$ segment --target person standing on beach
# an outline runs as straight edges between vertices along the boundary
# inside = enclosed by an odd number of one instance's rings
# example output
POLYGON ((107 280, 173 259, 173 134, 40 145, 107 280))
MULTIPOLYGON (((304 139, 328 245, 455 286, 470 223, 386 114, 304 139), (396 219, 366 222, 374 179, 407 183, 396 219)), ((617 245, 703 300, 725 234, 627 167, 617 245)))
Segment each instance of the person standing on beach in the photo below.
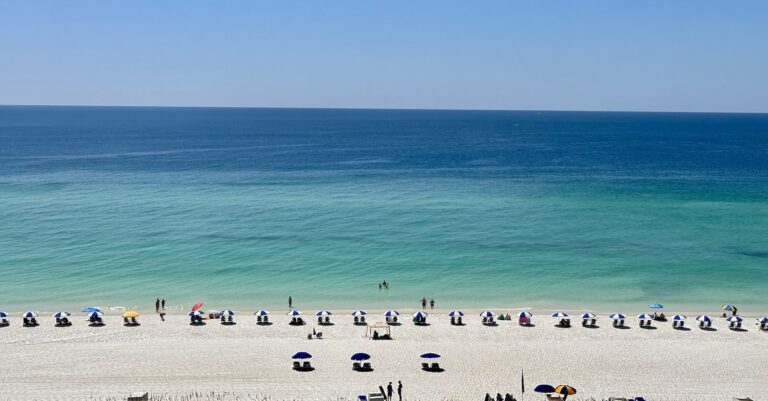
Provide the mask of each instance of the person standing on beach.
POLYGON ((389 401, 392 401, 393 389, 392 382, 389 382, 388 386, 387 387, 387 397, 389 401))
POLYGON ((402 385, 401 381, 398 381, 398 383, 397 392, 399 401, 402 401, 402 385))
POLYGON ((427 304, 426 298, 423 297, 421 301, 422 309, 426 309, 426 302, 427 304))
POLYGON ((159 312, 160 306, 160 300, 161 299, 157 298, 155 303, 156 311, 157 312, 159 312))
POLYGON ((292 308, 292 303, 293 301, 291 296, 289 296, 288 300, 289 308, 292 308))
POLYGON ((163 299, 161 301, 161 309, 163 309, 164 311, 165 307, 166 301, 167 300, 163 299))
POLYGON ((435 302, 434 299, 431 299, 430 302, 430 308, 433 309, 434 309, 435 302))

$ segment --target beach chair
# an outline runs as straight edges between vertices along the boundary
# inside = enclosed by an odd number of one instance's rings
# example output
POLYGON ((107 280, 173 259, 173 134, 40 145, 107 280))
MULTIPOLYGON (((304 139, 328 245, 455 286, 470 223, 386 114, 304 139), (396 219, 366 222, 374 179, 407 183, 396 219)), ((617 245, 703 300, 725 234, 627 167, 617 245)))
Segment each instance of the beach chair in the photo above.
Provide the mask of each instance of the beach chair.
POLYGON ((323 335, 323 333, 321 332, 317 332, 315 336, 318 339, 322 339, 323 335))
POLYGON ((269 322, 268 317, 269 316, 263 316, 263 323, 267 323, 269 322))
POLYGON ((458 317, 457 320, 457 324, 459 325, 463 325, 462 318, 463 317, 458 317))
POLYGON ((483 317, 482 322, 483 324, 487 324, 488 323, 488 319, 487 317, 483 317))
POLYGON ((525 317, 520 317, 519 320, 519 325, 522 326, 527 326, 529 323, 529 319, 525 317))
POLYGON ((293 369, 295 370, 299 370, 301 369, 301 365, 299 361, 294 361, 293 364, 293 369))
POLYGON ((356 325, 360 323, 359 317, 355 316, 354 319, 354 324, 356 325))
POLYGON ((326 325, 330 324, 330 317, 326 316, 324 320, 324 322, 326 325))
POLYGON ((360 363, 358 362, 354 362, 352 366, 352 369, 355 371, 361 371, 362 369, 362 367, 360 363))
POLYGON ((318 316, 317 321, 318 324, 321 325, 323 324, 323 318, 320 316, 318 316))
POLYGON ((361 324, 365 324, 366 322, 366 320, 364 316, 361 316, 360 318, 360 322, 361 324))
POLYGON ((435 362, 433 364, 432 362, 431 369, 433 371, 440 371, 441 369, 439 363, 435 362))
POLYGON ((370 362, 364 362, 362 365, 362 370, 365 371, 371 371, 373 370, 370 362))
POLYGON ((310 361, 304 361, 302 367, 303 370, 312 370, 312 367, 310 361))
POLYGON ((429 371, 430 369, 429 364, 425 362, 423 362, 422 365, 422 370, 429 371))

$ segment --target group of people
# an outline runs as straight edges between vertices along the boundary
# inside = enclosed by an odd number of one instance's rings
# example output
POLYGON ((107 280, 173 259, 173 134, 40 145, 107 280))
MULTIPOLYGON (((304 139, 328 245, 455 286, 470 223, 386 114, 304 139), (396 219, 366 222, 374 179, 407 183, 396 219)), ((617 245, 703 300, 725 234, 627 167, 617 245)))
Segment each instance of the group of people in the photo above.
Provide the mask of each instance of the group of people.
POLYGON ((389 284, 385 279, 384 281, 378 284, 378 286, 379 290, 384 289, 389 289, 389 284))
MULTIPOLYGON (((421 300, 422 309, 426 309, 427 305, 427 299, 423 297, 421 300)), ((430 309, 434 309, 435 303, 434 299, 430 299, 429 303, 430 307, 430 309)))
MULTIPOLYGON (((386 387, 386 393, 384 387, 380 386, 379 385, 379 389, 382 395, 385 396, 387 401, 393 401, 393 394, 394 390, 393 383, 390 381, 386 387)), ((398 397, 398 401, 402 401, 402 382, 398 380, 398 384, 396 389, 398 397)))
POLYGON ((165 309, 166 300, 164 299, 157 298, 155 304, 155 308, 157 313, 161 312, 160 311, 165 309))

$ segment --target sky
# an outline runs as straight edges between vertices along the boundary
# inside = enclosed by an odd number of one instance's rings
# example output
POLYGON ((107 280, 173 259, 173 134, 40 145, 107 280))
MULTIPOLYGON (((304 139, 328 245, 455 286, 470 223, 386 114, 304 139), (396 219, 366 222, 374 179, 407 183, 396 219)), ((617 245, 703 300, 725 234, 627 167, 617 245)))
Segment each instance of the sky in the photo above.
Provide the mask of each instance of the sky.
POLYGON ((239 0, 217 1, 162 0, 38 0, 0 0, 0 104, 386 108, 768 112, 768 1, 649 0, 645 1, 381 0, 239 0))

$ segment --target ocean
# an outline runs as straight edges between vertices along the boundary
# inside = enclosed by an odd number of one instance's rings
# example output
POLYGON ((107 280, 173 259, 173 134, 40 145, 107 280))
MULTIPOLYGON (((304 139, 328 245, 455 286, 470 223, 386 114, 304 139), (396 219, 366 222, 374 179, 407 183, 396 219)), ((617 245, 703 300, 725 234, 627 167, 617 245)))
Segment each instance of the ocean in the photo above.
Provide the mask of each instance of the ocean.
POLYGON ((288 295, 300 309, 416 308, 421 297, 435 298, 437 308, 643 309, 648 303, 663 302, 668 309, 717 311, 722 303, 735 303, 745 312, 768 308, 768 114, 735 114, 572 112, 94 107, 39 107, 3 106, 0 117, 0 311, 78 309, 89 305, 152 308, 158 296, 177 306, 204 300, 208 306, 244 309, 286 308, 288 295), (388 291, 377 288, 383 279, 391 283, 388 291))

